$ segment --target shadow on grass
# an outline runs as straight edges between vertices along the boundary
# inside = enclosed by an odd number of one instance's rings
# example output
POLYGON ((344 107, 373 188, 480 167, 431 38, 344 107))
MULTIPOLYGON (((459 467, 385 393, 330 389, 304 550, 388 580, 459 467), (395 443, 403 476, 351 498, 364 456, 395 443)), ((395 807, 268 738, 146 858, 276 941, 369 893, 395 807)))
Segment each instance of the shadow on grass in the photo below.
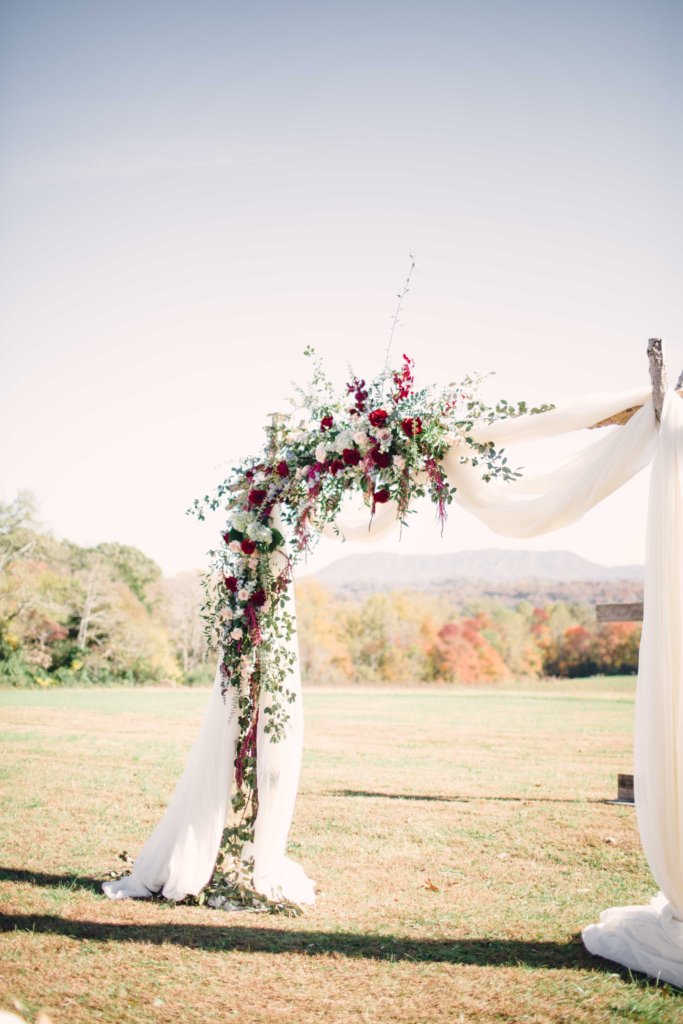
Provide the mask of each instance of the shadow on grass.
POLYGON ((102 880, 81 876, 75 873, 62 875, 58 875, 35 871, 10 868, 0 866, 0 881, 10 881, 18 883, 25 883, 48 888, 52 887, 76 891, 83 891, 92 892, 102 895, 102 880))
POLYGON ((598 798, 564 798, 537 796, 492 796, 482 795, 467 797, 455 795, 431 795, 409 794, 378 792, 346 789, 328 791, 327 795, 341 797, 372 798, 378 798, 390 800, 398 800, 432 802, 460 802, 464 803, 485 801, 502 802, 514 802, 525 803, 529 802, 575 804, 603 804, 614 803, 614 801, 598 798))
MULTIPOLYGON (((231 951, 272 954, 297 954, 308 957, 332 955, 356 959, 395 961, 433 962, 466 965, 563 969, 594 968, 600 963, 586 953, 578 936, 567 942, 528 942, 504 939, 412 939, 388 935, 372 935, 343 932, 325 932, 286 927, 204 924, 131 924, 76 920, 45 914, 0 914, 0 931, 7 933, 17 930, 37 934, 56 934, 83 941, 109 943, 169 944, 208 951, 231 951)), ((614 973, 614 964, 603 968, 614 973)))

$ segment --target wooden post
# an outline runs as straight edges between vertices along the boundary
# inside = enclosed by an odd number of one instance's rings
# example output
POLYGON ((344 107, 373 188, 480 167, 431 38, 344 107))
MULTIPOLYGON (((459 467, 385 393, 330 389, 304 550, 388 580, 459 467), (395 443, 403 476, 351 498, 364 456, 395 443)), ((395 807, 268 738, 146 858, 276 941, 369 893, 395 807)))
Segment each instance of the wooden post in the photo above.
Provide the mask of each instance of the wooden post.
MULTIPOLYGON (((650 339, 647 348, 651 381, 652 381, 653 402, 657 421, 660 420, 664 396, 667 386, 666 372, 663 359, 661 339, 650 339)), ((614 425, 624 425, 637 412, 640 406, 635 406, 624 410, 592 425, 589 429, 594 429, 614 425)), ((676 385, 676 392, 683 398, 683 371, 680 376, 676 385)))
MULTIPOLYGON (((651 338, 648 342, 647 350, 652 388, 653 403, 656 419, 660 422, 667 382, 661 339, 651 338)), ((643 602, 627 604, 604 604, 596 606, 596 616, 598 623, 611 622, 643 622, 643 602)), ((617 799, 609 803, 634 803, 633 782, 633 774, 618 773, 618 792, 617 799)), ((600 427, 626 423, 636 411, 638 407, 625 410, 594 425, 600 427)), ((683 371, 676 384, 676 391, 680 393, 683 386, 683 371)))
MULTIPOLYGON (((623 622, 628 621, 635 622, 643 620, 643 603, 606 604, 596 605, 596 616, 598 623, 611 622, 623 622)), ((617 798, 607 802, 621 804, 634 804, 634 781, 633 774, 618 773, 617 782, 617 798)))
POLYGON ((651 338, 648 342, 647 350, 649 362, 649 367, 653 393, 653 402, 656 419, 660 422, 665 392, 667 387, 666 372, 663 356, 661 339, 651 338))

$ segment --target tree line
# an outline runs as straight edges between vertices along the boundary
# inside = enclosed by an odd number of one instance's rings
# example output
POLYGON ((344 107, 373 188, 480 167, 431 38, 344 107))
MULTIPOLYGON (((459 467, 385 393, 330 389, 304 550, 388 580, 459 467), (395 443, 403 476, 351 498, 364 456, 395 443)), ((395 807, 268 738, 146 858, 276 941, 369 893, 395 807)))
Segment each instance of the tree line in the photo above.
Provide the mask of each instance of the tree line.
POLYGON ((12 503, 0 503, 0 683, 4 685, 58 685, 188 683, 207 681, 206 651, 199 611, 203 595, 199 574, 191 571, 166 580, 157 564, 136 548, 112 542, 84 548, 67 540, 58 540, 37 524, 35 501, 29 493, 21 493, 12 503))
POLYGON ((303 678, 310 683, 385 682, 424 682, 481 683, 516 678, 537 678, 545 676, 582 677, 598 674, 631 674, 637 671, 640 626, 633 623, 596 624, 594 606, 557 600, 540 607, 524 600, 510 606, 495 598, 481 597, 462 607, 454 597, 402 591, 375 594, 360 601, 337 598, 314 581, 303 580, 296 589, 300 652, 303 678))
MULTIPOLYGON (((212 682, 213 658, 207 656, 200 610, 203 594, 199 572, 189 572, 165 579, 158 565, 136 548, 112 542, 86 547, 56 538, 38 524, 32 495, 23 492, 12 503, 0 503, 0 686, 195 684, 212 682)), ((359 598, 337 597, 312 580, 303 579, 296 586, 300 656, 305 684, 444 682, 470 684, 525 677, 627 674, 636 672, 640 627, 630 623, 596 624, 592 605, 570 601, 505 603, 498 598, 480 597, 463 604, 459 594, 396 591, 359 598)))

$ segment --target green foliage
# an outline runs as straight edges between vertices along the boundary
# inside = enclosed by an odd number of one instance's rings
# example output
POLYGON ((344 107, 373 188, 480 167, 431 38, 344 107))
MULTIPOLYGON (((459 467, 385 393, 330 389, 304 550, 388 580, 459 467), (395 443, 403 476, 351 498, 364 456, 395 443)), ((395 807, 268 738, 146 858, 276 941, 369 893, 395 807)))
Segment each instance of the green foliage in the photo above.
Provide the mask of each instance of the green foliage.
POLYGON ((161 570, 157 564, 136 548, 116 543, 102 543, 92 550, 97 555, 101 555, 106 563, 119 577, 146 608, 151 609, 151 602, 149 596, 150 587, 161 578, 161 570))
POLYGON ((183 574, 183 578, 163 581, 159 567, 136 548, 111 542, 86 549, 67 541, 59 541, 39 527, 35 519, 35 503, 29 494, 21 494, 11 503, 0 506, 0 686, 136 685, 181 681, 184 674, 196 678, 204 665, 205 653, 199 614, 201 589, 198 574, 183 574))

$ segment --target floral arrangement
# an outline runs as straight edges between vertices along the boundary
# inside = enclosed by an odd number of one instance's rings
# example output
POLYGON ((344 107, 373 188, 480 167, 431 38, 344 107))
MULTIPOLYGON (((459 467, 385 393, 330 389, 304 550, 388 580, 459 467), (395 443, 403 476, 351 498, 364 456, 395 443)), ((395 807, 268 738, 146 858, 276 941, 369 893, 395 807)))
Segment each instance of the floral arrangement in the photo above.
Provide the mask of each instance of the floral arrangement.
MULTIPOLYGON (((286 687, 294 656, 287 644, 293 633, 293 619, 286 609, 293 565, 312 547, 323 525, 333 523, 347 491, 362 491, 371 520, 378 505, 395 501, 398 521, 405 525, 414 499, 429 495, 442 528, 454 493, 442 467, 444 456, 456 444, 463 460, 480 466, 483 479, 511 479, 519 475, 509 467, 502 451, 472 440, 472 425, 529 411, 523 403, 513 407, 505 401, 490 409, 479 399, 480 378, 470 377, 442 388, 416 388, 413 360, 404 354, 400 367, 385 370, 370 382, 352 373, 342 393, 338 395, 317 359, 309 386, 297 389, 290 415, 275 414, 266 430, 266 442, 259 454, 236 465, 211 498, 195 501, 189 512, 204 520, 206 508, 227 510, 227 520, 205 581, 206 601, 203 612, 210 646, 220 650, 223 695, 237 712, 239 726, 232 805, 233 819, 225 830, 212 881, 199 900, 270 906, 250 885, 251 862, 242 858, 243 846, 252 840, 258 805, 257 776, 257 730, 260 712, 266 717, 264 731, 274 743, 282 736, 294 696, 286 687)), ((281 902, 274 909, 296 910, 281 902)))

